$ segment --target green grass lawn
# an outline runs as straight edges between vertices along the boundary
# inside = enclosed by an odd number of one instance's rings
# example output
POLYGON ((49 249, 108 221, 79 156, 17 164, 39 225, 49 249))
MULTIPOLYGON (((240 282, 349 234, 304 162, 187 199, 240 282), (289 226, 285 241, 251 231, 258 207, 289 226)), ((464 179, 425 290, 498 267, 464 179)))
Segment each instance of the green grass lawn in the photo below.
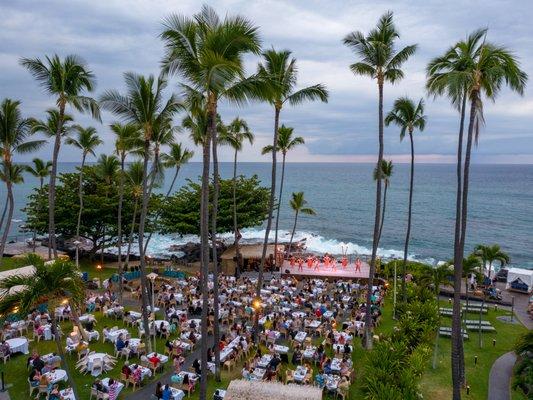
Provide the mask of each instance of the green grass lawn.
MULTIPOLYGON (((466 390, 463 394, 465 399, 480 400, 486 400, 488 393, 488 379, 491 367, 496 359, 507 352, 511 351, 515 342, 520 335, 526 332, 526 328, 519 324, 510 324, 499 321, 496 317, 510 314, 505 311, 495 311, 493 307, 481 319, 490 321, 497 331, 493 333, 482 333, 482 347, 479 346, 479 336, 477 332, 469 331, 470 339, 464 342, 464 347, 467 383, 470 387, 470 394, 466 396, 466 390), (477 365, 474 364, 476 355, 478 358, 477 365), (496 343, 493 347, 493 339, 496 339, 496 343)), ((436 370, 432 368, 431 359, 428 363, 428 368, 421 381, 421 386, 424 398, 431 399, 451 398, 452 389, 451 384, 451 363, 450 359, 451 345, 450 338, 440 337, 436 370)), ((451 326, 451 317, 442 317, 441 326, 451 326)), ((468 314, 468 319, 477 319, 479 314, 468 314)), ((442 306, 447 307, 448 303, 443 301, 442 306)), ((521 399, 518 394, 512 399, 521 399)))

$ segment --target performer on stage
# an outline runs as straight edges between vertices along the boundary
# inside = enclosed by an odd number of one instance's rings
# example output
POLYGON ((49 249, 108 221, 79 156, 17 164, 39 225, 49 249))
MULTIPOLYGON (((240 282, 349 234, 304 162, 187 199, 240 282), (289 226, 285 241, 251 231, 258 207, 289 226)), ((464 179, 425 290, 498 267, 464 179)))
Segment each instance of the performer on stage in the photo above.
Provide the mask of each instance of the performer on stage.
POLYGON ((307 266, 310 270, 313 266, 314 258, 310 256, 308 256, 306 262, 307 262, 307 266))
POLYGON ((360 259, 358 257, 355 262, 355 271, 357 272, 361 272, 361 267, 362 263, 360 259))
POLYGON ((334 258, 332 258, 330 262, 332 270, 332 271, 336 271, 337 265, 337 260, 334 258))
POLYGON ((319 271, 320 269, 320 260, 319 258, 315 258, 314 263, 314 269, 315 271, 319 271))
POLYGON ((345 269, 346 269, 346 268, 348 264, 348 260, 346 256, 343 256, 341 260, 342 268, 345 269))
POLYGON ((298 265, 298 272, 303 271, 303 267, 304 261, 300 256, 297 261, 298 265))
POLYGON ((295 260, 294 256, 291 256, 290 259, 290 266, 292 269, 295 265, 295 260))

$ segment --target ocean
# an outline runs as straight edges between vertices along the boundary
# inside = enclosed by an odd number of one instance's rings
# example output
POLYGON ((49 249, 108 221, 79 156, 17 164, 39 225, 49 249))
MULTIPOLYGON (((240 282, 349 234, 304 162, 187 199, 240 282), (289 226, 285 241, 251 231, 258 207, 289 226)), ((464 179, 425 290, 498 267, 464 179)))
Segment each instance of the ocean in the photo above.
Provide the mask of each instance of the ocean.
MULTIPOLYGON (((314 252, 340 254, 346 249, 348 254, 369 255, 371 250, 374 215, 375 184, 372 178, 373 164, 333 163, 287 163, 280 221, 280 236, 282 240, 289 238, 294 216, 288 204, 292 192, 303 191, 310 206, 317 212, 316 216, 302 215, 299 219, 295 240, 307 238, 307 249, 314 252)), ((466 252, 472 251, 476 244, 499 244, 510 256, 512 266, 533 269, 533 165, 495 165, 477 164, 472 166, 469 201, 469 221, 467 229, 466 252)), ((434 263, 451 258, 453 253, 453 238, 455 211, 455 165, 415 164, 415 187, 413 207, 413 222, 409 254, 411 259, 434 263)), ((384 227, 379 253, 383 257, 402 257, 407 217, 409 164, 396 164, 389 188, 384 227)), ((24 183, 15 187, 15 212, 11 238, 22 239, 22 234, 17 232, 18 225, 23 224, 24 215, 21 209, 25 204, 27 196, 38 184, 38 180, 26 174, 24 183)), ((168 254, 168 245, 184 243, 198 238, 154 235, 149 247, 149 253, 156 255, 168 254)), ((266 187, 270 181, 270 163, 239 163, 237 173, 249 176, 256 173, 266 187)), ((201 171, 201 163, 191 163, 182 167, 177 185, 183 185, 186 179, 198 179, 201 171)), ((263 240, 264 228, 260 226, 242 231, 244 239, 248 241, 263 240)), ((220 164, 221 177, 228 178, 232 177, 232 162, 220 164)), ((59 163, 59 172, 75 171, 76 163, 59 163)), ((172 178, 172 172, 168 171, 161 191, 166 191, 172 178)), ((1 200, 6 199, 3 185, 0 189, 1 200)), ((224 235, 231 241, 232 234, 224 235)))

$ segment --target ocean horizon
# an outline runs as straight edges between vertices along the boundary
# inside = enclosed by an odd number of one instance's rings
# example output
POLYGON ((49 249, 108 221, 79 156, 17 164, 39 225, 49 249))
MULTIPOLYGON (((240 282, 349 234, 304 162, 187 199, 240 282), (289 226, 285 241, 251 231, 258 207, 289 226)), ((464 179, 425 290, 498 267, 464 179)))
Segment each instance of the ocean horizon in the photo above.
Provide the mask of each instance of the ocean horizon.
MULTIPOLYGON (((310 207, 316 210, 317 216, 300 216, 295 240, 306 239, 307 250, 319 253, 369 255, 371 250, 374 215, 375 183, 372 178, 374 163, 332 162, 309 163, 295 162, 286 164, 286 175, 280 215, 280 240, 288 240, 294 217, 287 202, 292 192, 303 191, 310 207)), ((484 164, 478 163, 471 166, 469 213, 465 254, 471 252, 477 244, 498 244, 511 256, 511 266, 533 269, 533 234, 533 185, 524 184, 533 181, 533 164, 484 164)), ((420 163, 415 165, 415 188, 413 202, 413 222, 409 258, 433 264, 452 258, 455 214, 455 164, 420 163)), ((384 258, 402 257, 407 215, 409 164, 396 163, 388 192, 386 215, 379 253, 384 258)), ((38 180, 25 173, 25 182, 14 187, 15 205, 14 221, 9 238, 22 240, 23 235, 16 232, 25 219, 22 209, 30 192, 38 185, 38 180)), ((154 235, 148 250, 152 255, 169 255, 168 246, 198 240, 195 236, 154 235)), ((246 176, 257 175, 264 186, 270 186, 270 162, 239 162, 238 173, 246 176)), ((191 162, 181 169, 176 188, 183 185, 187 179, 199 179, 201 162, 191 162)), ((243 230, 243 239, 250 242, 261 241, 264 236, 264 226, 243 230)), ((223 179, 232 178, 232 162, 222 162, 219 169, 223 179)), ((74 171, 79 164, 74 162, 59 162, 58 173, 74 171)), ((173 172, 167 171, 164 183, 159 191, 167 191, 173 172)), ((5 199, 5 187, 0 186, 0 198, 5 199)), ((221 236, 231 242, 232 233, 221 236)))

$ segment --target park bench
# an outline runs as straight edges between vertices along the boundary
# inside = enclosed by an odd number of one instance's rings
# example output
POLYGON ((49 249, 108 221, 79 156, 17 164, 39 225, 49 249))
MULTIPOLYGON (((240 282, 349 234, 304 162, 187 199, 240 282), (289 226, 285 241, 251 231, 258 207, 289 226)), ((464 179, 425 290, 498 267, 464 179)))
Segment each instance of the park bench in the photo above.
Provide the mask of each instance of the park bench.
POLYGON ((468 325, 467 323, 466 327, 468 330, 475 331, 490 332, 494 332, 497 330, 491 325, 482 325, 480 326, 479 324, 473 325, 468 325))

